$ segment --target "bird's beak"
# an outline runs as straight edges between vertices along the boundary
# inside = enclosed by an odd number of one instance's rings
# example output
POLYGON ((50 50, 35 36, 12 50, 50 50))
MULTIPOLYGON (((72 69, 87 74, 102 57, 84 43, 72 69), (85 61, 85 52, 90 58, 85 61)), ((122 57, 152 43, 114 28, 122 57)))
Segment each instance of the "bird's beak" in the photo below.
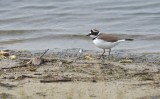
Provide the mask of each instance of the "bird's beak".
POLYGON ((90 33, 85 36, 90 36, 92 34, 90 33))

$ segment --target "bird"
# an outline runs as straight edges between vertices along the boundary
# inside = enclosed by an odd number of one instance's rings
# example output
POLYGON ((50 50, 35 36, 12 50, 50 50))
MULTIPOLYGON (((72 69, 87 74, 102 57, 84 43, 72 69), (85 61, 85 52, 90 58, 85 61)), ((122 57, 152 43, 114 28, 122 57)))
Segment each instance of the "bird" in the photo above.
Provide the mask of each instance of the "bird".
POLYGON ((93 42, 95 45, 97 47, 101 49, 103 49, 103 54, 102 52, 100 59, 103 55, 104 56, 106 49, 109 49, 109 53, 108 57, 110 58, 111 49, 117 45, 121 42, 126 41, 133 41, 134 39, 127 38, 123 39, 117 36, 113 36, 112 34, 108 34, 102 33, 97 29, 91 29, 89 33, 90 34, 88 34, 85 36, 90 36, 92 38, 93 42))

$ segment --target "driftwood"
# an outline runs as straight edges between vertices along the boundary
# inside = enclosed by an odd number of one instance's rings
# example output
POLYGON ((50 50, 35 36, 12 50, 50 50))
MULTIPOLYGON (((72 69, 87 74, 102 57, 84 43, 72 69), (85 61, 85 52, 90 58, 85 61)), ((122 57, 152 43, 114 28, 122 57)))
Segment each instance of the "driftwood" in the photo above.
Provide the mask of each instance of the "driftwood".
POLYGON ((70 79, 61 79, 57 80, 53 79, 43 79, 45 80, 40 80, 41 83, 45 83, 58 82, 68 82, 73 80, 70 79))
POLYGON ((73 80, 71 78, 63 77, 48 77, 50 78, 45 78, 39 81, 42 83, 46 83, 57 82, 68 82, 73 80))
POLYGON ((0 83, 0 86, 3 87, 9 88, 18 87, 16 85, 12 85, 7 83, 0 83))

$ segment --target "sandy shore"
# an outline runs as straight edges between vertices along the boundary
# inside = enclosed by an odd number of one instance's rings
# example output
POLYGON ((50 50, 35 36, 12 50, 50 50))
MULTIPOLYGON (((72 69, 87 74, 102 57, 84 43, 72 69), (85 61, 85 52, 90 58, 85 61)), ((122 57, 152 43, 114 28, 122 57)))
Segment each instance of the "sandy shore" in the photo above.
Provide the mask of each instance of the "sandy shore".
POLYGON ((79 53, 79 49, 69 49, 65 50, 53 50, 44 55, 42 64, 35 66, 31 64, 26 65, 30 58, 36 57, 41 55, 44 51, 7 51, 11 55, 16 55, 16 59, 12 60, 8 58, 0 58, 0 99, 53 99, 160 99, 160 53, 146 53, 136 54, 123 52, 117 52, 113 54, 110 60, 106 58, 104 59, 98 59, 97 57, 101 52, 89 51, 84 50, 82 54, 79 53))

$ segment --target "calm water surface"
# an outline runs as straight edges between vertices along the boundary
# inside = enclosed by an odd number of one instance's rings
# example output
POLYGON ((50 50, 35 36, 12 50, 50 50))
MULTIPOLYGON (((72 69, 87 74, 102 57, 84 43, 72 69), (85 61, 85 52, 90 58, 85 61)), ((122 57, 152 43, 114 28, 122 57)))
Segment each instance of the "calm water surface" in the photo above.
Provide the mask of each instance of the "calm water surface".
POLYGON ((126 42, 119 44, 120 45, 114 48, 117 50, 129 50, 135 52, 160 52, 160 0, 96 0, 49 0, 0 0, 0 49, 19 49, 36 50, 40 50, 49 48, 52 49, 57 48, 61 49, 72 48, 80 48, 92 50, 99 50, 92 43, 91 39, 84 36, 93 28, 97 28, 102 32, 117 34, 123 36, 130 37, 136 40, 132 42, 126 42))

